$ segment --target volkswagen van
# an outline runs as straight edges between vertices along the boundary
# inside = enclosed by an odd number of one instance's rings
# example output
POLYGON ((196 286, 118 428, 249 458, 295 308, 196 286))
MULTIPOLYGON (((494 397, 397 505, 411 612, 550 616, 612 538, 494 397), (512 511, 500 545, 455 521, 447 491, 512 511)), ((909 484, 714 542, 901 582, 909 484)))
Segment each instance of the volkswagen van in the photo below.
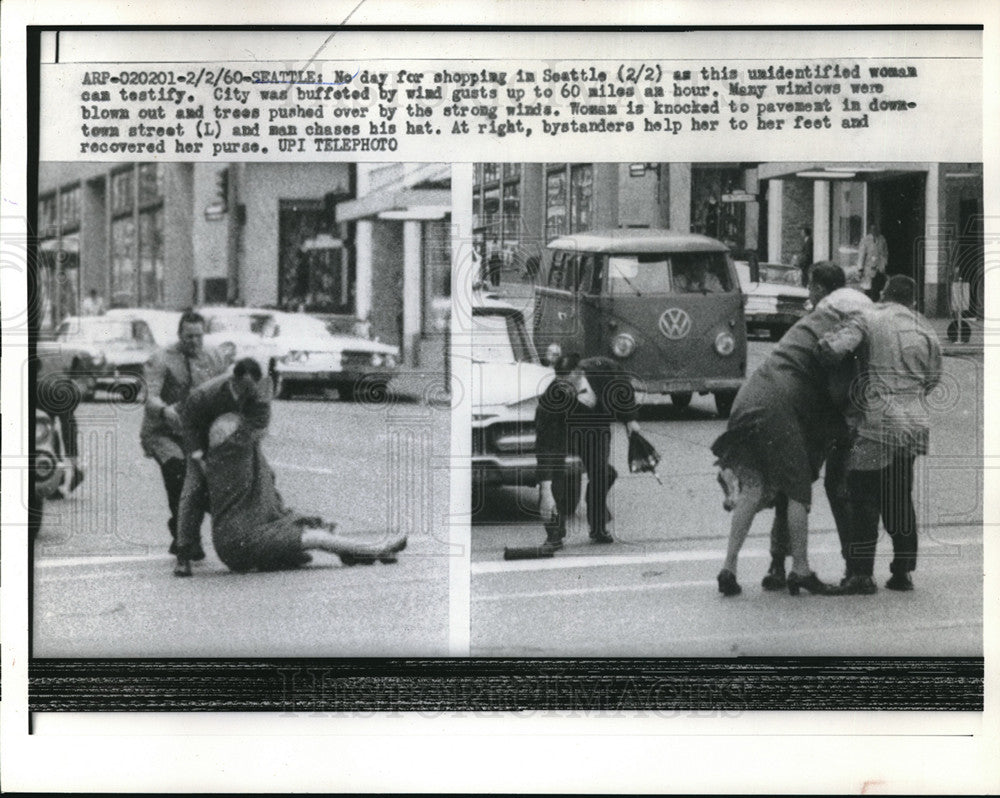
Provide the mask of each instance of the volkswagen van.
POLYGON ((664 403, 668 397, 678 408, 688 405, 694 393, 713 394, 719 415, 726 417, 746 373, 747 343, 743 296, 735 268, 726 246, 717 240, 696 234, 649 229, 618 229, 583 232, 558 238, 548 245, 535 295, 533 326, 537 350, 551 352, 556 344, 563 353, 576 352, 584 356, 612 355, 630 376, 642 404, 664 403))

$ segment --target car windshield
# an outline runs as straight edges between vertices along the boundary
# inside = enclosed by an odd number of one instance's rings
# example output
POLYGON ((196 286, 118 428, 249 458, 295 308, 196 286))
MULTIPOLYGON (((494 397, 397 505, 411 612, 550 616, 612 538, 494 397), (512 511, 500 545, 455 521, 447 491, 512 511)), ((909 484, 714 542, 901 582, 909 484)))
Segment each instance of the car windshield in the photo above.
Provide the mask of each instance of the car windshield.
POLYGON ((725 252, 693 252, 689 253, 650 253, 611 255, 605 259, 610 293, 614 295, 631 295, 677 293, 723 293, 733 290, 725 252))
POLYGON ((82 319, 64 322, 61 326, 58 337, 62 340, 84 341, 90 343, 133 342, 134 338, 132 322, 124 320, 102 319, 82 319))
POLYGON ((277 335, 283 337, 331 337, 332 333, 326 323, 321 319, 305 315, 291 314, 277 318, 277 335))
POLYGON ((796 286, 801 286, 801 270, 797 267, 780 264, 760 264, 760 281, 774 284, 796 286))
POLYGON ((514 314, 506 313, 486 313, 474 315, 475 333, 472 337, 472 357, 475 362, 498 362, 502 363, 523 362, 538 362, 534 349, 529 339, 522 318, 514 314))
POLYGON ((227 332, 232 333, 251 333, 265 338, 274 336, 276 331, 276 322, 271 314, 225 314, 223 315, 211 316, 207 317, 207 333, 227 332))

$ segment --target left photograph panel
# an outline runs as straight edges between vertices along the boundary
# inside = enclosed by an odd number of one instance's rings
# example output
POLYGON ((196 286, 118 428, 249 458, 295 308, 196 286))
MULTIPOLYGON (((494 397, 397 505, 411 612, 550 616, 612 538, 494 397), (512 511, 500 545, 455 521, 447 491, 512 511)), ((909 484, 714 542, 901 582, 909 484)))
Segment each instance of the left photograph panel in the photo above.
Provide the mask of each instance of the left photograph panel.
POLYGON ((451 283, 451 169, 450 164, 372 163, 39 163, 37 198, 37 262, 29 286, 34 350, 25 367, 33 408, 31 643, 35 658, 444 656, 449 654, 449 480, 450 414, 448 345, 451 283))

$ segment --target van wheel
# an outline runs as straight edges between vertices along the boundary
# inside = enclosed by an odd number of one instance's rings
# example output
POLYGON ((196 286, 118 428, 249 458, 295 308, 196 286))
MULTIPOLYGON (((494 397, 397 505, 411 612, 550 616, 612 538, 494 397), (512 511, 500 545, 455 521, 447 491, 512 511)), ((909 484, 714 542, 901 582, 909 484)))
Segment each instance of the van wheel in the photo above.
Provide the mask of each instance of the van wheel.
POLYGON ((715 402, 719 417, 725 419, 729 417, 736 395, 736 391, 721 391, 714 394, 715 402))
POLYGON ((670 394, 672 405, 678 409, 682 410, 688 407, 692 399, 692 392, 675 392, 670 394))

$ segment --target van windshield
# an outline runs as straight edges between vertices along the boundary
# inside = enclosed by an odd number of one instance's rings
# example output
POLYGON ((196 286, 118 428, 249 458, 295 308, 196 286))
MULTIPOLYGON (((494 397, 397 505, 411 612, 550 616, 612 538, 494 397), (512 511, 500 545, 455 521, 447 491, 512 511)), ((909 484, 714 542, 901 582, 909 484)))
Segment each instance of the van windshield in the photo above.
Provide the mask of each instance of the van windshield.
POLYGON ((693 252, 689 253, 652 253, 611 255, 607 257, 605 267, 608 277, 608 291, 613 295, 631 295, 677 293, 724 293, 734 290, 725 252, 693 252))

